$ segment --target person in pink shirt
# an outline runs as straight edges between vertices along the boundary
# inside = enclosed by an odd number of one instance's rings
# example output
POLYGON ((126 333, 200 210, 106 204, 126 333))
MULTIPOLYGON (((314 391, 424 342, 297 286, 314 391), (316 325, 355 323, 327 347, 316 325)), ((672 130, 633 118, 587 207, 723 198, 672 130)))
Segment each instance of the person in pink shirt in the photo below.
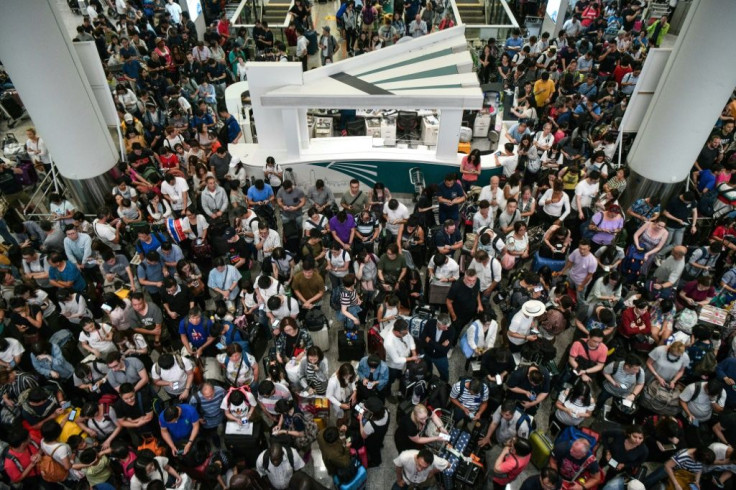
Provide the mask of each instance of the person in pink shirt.
POLYGON ((494 490, 504 490, 507 484, 515 480, 523 471, 529 463, 531 458, 531 446, 527 438, 513 438, 505 445, 496 460, 493 468, 494 472, 493 483, 494 490))

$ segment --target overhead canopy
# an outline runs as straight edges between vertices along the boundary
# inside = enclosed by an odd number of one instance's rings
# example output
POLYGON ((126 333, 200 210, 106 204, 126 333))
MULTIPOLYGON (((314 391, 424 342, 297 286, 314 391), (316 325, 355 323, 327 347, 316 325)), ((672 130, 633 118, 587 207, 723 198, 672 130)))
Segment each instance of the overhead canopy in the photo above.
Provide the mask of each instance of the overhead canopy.
POLYGON ((456 27, 400 43, 303 73, 301 84, 283 86, 270 91, 260 97, 263 107, 278 108, 386 108, 409 109, 425 108, 440 109, 481 109, 483 97, 464 36, 464 25, 456 27))

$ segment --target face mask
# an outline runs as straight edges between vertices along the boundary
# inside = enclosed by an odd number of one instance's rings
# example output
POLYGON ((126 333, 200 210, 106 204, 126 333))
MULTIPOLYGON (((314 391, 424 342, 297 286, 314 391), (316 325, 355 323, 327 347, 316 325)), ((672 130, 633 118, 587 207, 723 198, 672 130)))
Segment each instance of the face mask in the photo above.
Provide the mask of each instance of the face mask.
POLYGON ((667 359, 671 362, 677 362, 682 357, 680 356, 672 356, 672 355, 668 353, 667 355, 667 359))

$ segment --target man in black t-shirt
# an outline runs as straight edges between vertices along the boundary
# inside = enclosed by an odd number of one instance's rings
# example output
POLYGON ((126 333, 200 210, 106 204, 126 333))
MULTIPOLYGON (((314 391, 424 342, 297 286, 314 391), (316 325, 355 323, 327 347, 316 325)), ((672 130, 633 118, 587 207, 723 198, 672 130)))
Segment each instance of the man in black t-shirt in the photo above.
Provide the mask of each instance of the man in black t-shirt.
POLYGON ((719 135, 715 134, 710 136, 700 153, 695 163, 695 168, 698 170, 711 169, 714 163, 720 162, 722 158, 721 139, 719 135))
POLYGON ((122 429, 128 429, 130 436, 134 434, 139 435, 150 433, 156 434, 159 433, 159 427, 153 409, 153 399, 149 389, 143 389, 136 393, 132 384, 128 383, 123 383, 119 389, 120 398, 110 407, 109 414, 110 419, 118 427, 122 429))
POLYGON ((229 264, 234 266, 239 270, 248 270, 248 264, 250 256, 250 250, 243 237, 237 234, 234 228, 228 226, 221 235, 213 237, 213 245, 214 251, 213 256, 225 256, 229 264))
POLYGON ((447 308, 452 320, 451 328, 454 333, 451 342, 453 346, 457 343, 457 335, 470 320, 477 314, 483 311, 480 295, 480 287, 476 272, 473 268, 468 270, 462 280, 455 281, 451 287, 448 293, 446 301, 447 308))
POLYGON ((160 162, 158 161, 158 157, 154 152, 149 149, 143 148, 140 143, 132 143, 132 152, 128 154, 128 162, 138 173, 142 173, 149 166, 155 169, 160 166, 160 162))

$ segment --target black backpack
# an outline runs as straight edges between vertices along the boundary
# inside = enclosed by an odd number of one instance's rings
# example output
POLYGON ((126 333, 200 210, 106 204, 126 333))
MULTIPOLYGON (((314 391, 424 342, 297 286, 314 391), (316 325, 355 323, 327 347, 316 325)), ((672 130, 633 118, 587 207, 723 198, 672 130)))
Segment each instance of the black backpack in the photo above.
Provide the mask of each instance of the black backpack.
POLYGON ((318 36, 315 30, 311 29, 304 33, 308 41, 307 51, 308 55, 313 55, 317 53, 319 49, 318 43, 318 36))

